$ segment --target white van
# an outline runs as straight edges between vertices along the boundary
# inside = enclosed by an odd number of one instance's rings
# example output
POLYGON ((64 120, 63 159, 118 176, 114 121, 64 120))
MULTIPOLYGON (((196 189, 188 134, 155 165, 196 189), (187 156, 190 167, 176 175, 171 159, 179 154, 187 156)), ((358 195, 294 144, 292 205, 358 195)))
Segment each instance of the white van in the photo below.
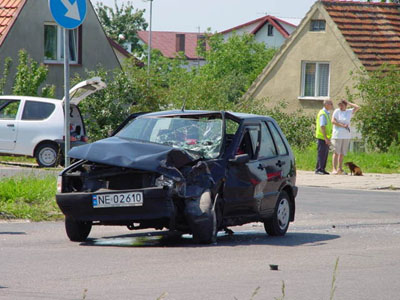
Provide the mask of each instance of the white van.
MULTIPOLYGON (((54 167, 62 160, 63 150, 59 143, 63 143, 64 135, 64 100, 24 96, 0 96, 0 155, 19 155, 35 157, 37 162, 40 167, 54 167)), ((87 141, 86 133, 83 119, 79 110, 78 105, 82 100, 91 94, 106 87, 106 85, 100 78, 97 77, 81 82, 70 89, 70 114, 71 146, 83 143, 87 141)))

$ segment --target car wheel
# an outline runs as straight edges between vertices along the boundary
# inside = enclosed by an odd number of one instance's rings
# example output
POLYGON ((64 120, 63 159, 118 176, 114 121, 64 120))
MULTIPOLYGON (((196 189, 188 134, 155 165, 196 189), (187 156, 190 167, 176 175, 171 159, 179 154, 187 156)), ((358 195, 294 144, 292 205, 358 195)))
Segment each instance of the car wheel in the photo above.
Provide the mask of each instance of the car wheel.
POLYGON ((207 190, 196 200, 186 200, 185 214, 189 224, 191 230, 193 235, 193 239, 198 243, 207 244, 213 243, 216 241, 217 229, 217 222, 215 210, 213 207, 213 203, 211 195, 211 191, 207 190))
POLYGON ((57 166, 58 160, 58 148, 55 144, 46 143, 39 146, 38 147, 35 154, 35 157, 39 167, 53 167, 57 166))
POLYGON ((85 222, 77 221, 73 218, 68 216, 66 216, 65 221, 65 227, 67 235, 71 241, 78 242, 82 242, 86 240, 90 232, 92 227, 92 223, 90 222, 85 222))
POLYGON ((272 218, 265 221, 264 223, 264 227, 268 235, 275 236, 281 236, 285 235, 287 231, 289 226, 291 210, 290 199, 288 195, 285 191, 282 191, 279 196, 272 218))

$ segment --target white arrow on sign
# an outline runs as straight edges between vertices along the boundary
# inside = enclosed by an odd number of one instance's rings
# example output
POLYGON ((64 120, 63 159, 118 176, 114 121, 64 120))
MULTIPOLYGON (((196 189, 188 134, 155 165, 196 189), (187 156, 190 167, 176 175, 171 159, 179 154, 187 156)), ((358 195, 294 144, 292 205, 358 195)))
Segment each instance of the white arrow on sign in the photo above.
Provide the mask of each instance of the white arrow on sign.
POLYGON ((81 19, 80 15, 77 1, 76 1, 72 4, 68 1, 70 0, 61 0, 67 11, 65 15, 66 17, 80 21, 81 19))

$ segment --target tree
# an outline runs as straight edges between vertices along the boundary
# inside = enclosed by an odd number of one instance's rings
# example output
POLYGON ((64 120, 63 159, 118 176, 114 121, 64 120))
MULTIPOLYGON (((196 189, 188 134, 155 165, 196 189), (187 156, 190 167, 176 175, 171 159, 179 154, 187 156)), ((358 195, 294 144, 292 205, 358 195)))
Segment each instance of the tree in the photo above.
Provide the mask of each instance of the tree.
POLYGON ((357 125, 364 139, 372 150, 387 151, 392 144, 399 145, 400 139, 399 135, 400 129, 400 69, 395 66, 384 65, 379 69, 371 72, 363 71, 354 75, 356 80, 356 88, 359 91, 350 97, 362 99, 361 109, 356 116, 357 125))
POLYGON ((5 58, 3 66, 3 73, 1 78, 0 79, 0 94, 4 94, 4 89, 7 82, 8 77, 10 69, 11 69, 12 60, 10 57, 6 57, 8 58, 5 58))
MULTIPOLYGON (((17 67, 17 72, 15 76, 13 88, 13 94, 16 95, 35 96, 39 96, 39 87, 45 82, 47 78, 48 70, 47 66, 40 64, 30 57, 25 50, 19 50, 19 63, 17 67)), ((55 87, 47 85, 42 88, 40 96, 45 97, 54 97, 55 91, 55 87)))
POLYGON ((115 10, 98 2, 95 9, 102 25, 106 33, 110 38, 119 43, 122 47, 127 48, 126 44, 130 44, 132 52, 141 53, 143 50, 140 44, 137 35, 137 31, 146 29, 148 25, 143 16, 145 10, 139 10, 134 8, 132 2, 128 1, 120 7, 117 5, 117 1, 114 2, 115 10))

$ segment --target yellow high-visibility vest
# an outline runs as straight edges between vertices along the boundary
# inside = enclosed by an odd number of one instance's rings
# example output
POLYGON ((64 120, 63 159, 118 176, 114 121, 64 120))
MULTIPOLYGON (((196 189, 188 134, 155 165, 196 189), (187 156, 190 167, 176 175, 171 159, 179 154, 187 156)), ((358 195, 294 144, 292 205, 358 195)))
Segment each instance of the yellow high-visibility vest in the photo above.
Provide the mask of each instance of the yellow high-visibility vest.
POLYGON ((330 118, 329 118, 327 113, 322 109, 321 109, 318 114, 316 120, 316 129, 315 134, 316 138, 324 140, 324 136, 321 130, 320 121, 320 117, 323 113, 325 115, 327 122, 325 129, 327 138, 330 139, 332 135, 332 123, 330 118))

